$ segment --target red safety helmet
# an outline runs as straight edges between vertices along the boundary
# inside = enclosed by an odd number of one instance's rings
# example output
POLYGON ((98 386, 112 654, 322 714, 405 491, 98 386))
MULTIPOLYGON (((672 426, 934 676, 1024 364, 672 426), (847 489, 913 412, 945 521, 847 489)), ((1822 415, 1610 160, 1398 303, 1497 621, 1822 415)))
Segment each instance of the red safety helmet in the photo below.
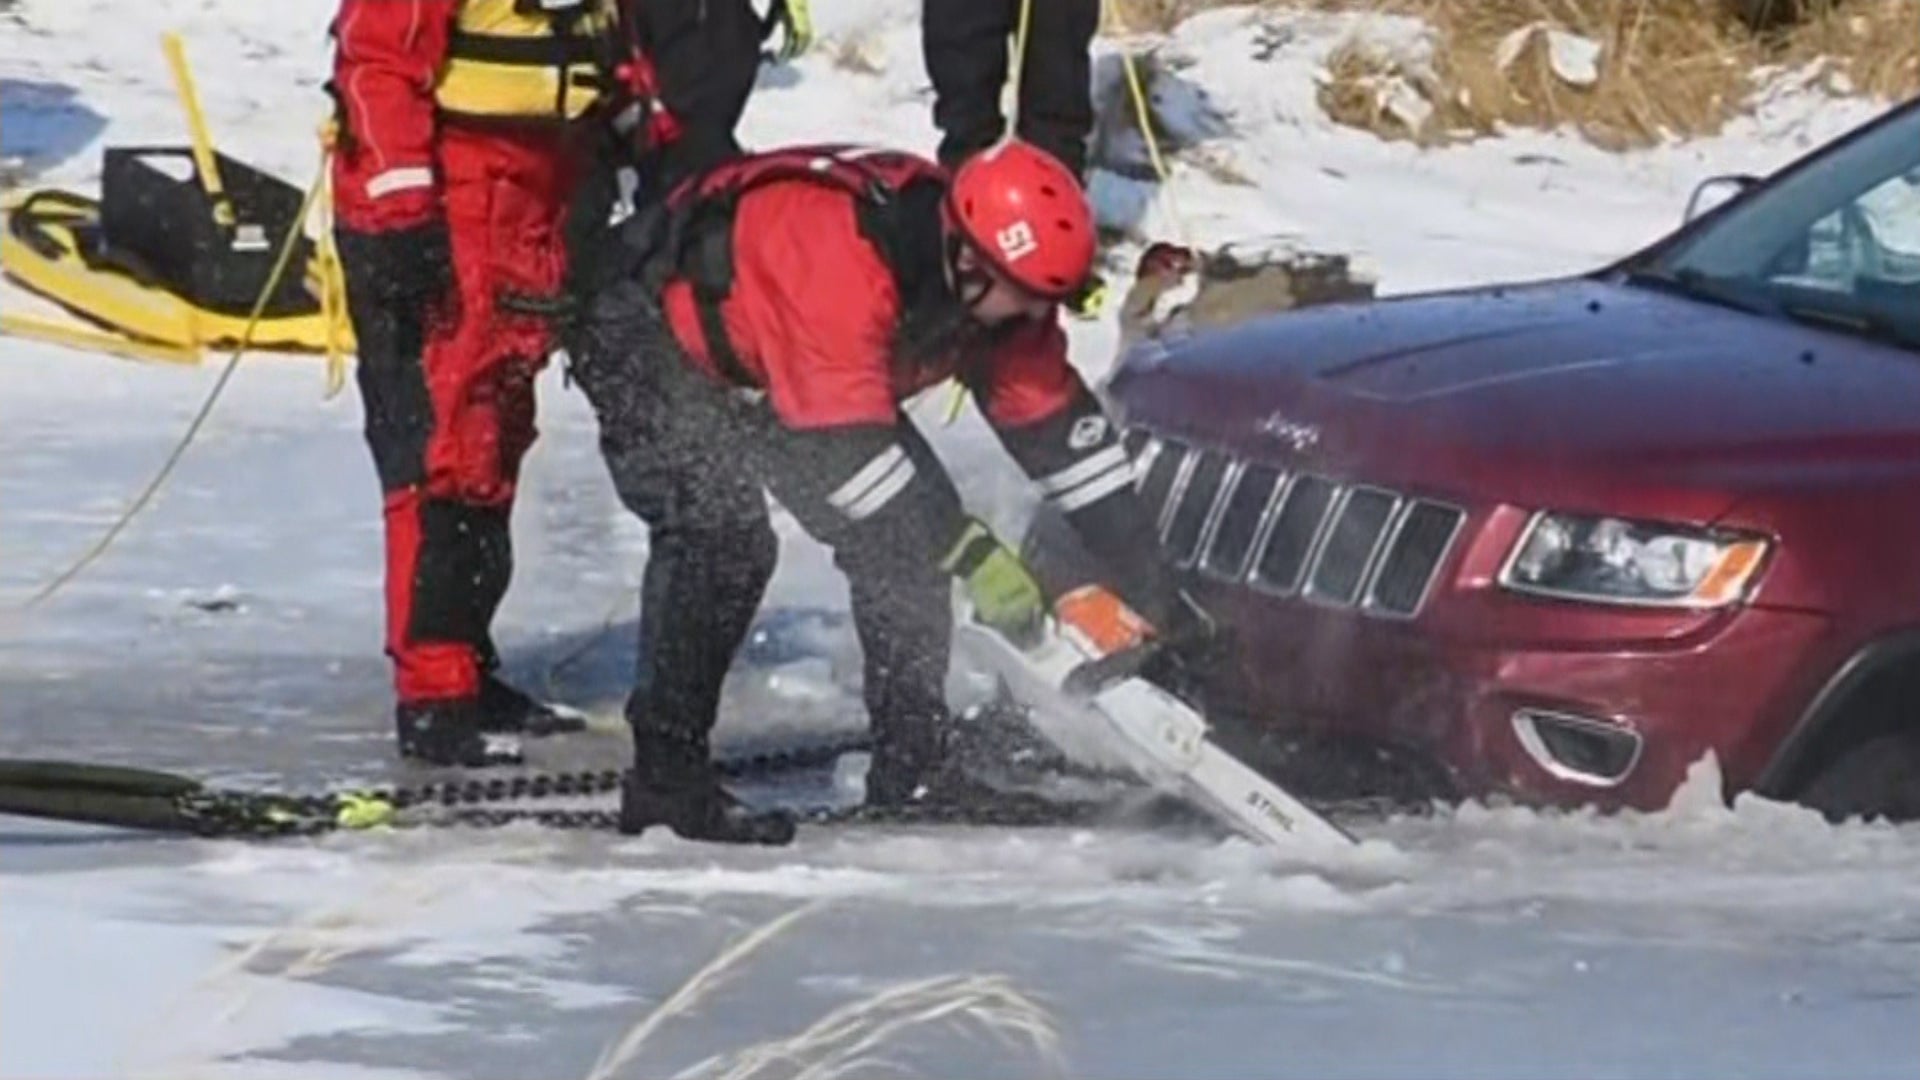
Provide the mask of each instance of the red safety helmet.
POLYGON ((1009 139, 966 160, 953 176, 945 204, 947 219, 971 247, 1001 274, 1035 295, 1063 301, 1080 291, 1092 270, 1096 241, 1092 209, 1076 177, 1053 156, 1022 140, 1009 139))

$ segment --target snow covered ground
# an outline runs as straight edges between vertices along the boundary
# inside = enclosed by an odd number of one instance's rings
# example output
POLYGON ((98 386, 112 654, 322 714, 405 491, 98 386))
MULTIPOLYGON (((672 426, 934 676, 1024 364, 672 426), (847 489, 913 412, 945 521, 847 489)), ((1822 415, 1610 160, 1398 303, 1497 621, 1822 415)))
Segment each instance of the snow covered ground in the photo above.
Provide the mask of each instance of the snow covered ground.
MULTIPOLYGON (((747 851, 525 828, 360 835, 266 845, 190 842, 0 819, 0 1076, 582 1076, 696 970, 756 926, 811 904, 698 1004, 661 1024, 614 1074, 664 1077, 800 1028, 896 982, 959 974, 1000 976, 1051 1014, 1062 1073, 1079 1076, 1912 1076, 1920 1066, 1920 831, 1827 824, 1794 809, 1747 800, 1722 808, 1706 769, 1664 813, 1603 818, 1488 807, 1370 824, 1361 849, 1335 861, 1284 860, 1235 843, 1071 830, 807 830, 792 849, 747 851)), ((390 759, 380 627, 377 499, 352 393, 326 400, 319 364, 300 357, 249 361, 161 497, 99 564, 30 614, 16 606, 93 542, 169 450, 217 371, 140 365, 9 339, 0 342, 0 755, 96 758, 297 787, 403 776, 390 759)), ((1280 234, 1363 256, 1387 292, 1561 272, 1630 250, 1672 226, 1698 178, 1770 168, 1872 114, 1876 106, 1784 94, 1721 138, 1620 157, 1541 133, 1430 153, 1328 126, 1313 103, 1314 68, 1349 23, 1227 10, 1191 21, 1165 46, 1212 172, 1181 164, 1172 203, 1107 174, 1096 189, 1109 220, 1203 242, 1280 234)), ((4 151, 63 187, 95 184, 100 142, 177 142, 182 131, 156 37, 168 27, 185 34, 214 132, 226 150, 304 184, 315 167, 329 0, 147 4, 26 0, 0 21, 4 151)), ((621 697, 644 534, 613 501, 583 401, 550 371, 515 536, 520 569, 500 622, 510 669, 527 682, 608 713, 621 697)), ((790 69, 768 71, 743 129, 754 144, 852 136, 929 149, 933 141, 910 0, 821 1, 822 46, 790 69)), ((726 735, 858 727, 856 654, 837 613, 845 596, 822 551, 790 530, 764 636, 730 688, 726 735)), ((1034 1075, 1048 1064, 1029 1047, 930 1022, 897 1030, 874 1054, 937 1075, 1034 1075)), ((934 435, 978 505, 1015 521, 1026 496, 971 414, 934 435)), ((1076 361, 1096 377, 1111 361, 1113 326, 1075 325, 1076 361)), ((577 752, 613 764, 619 740, 585 741, 577 752)), ((6 311, 36 306, 9 286, 6 311)))

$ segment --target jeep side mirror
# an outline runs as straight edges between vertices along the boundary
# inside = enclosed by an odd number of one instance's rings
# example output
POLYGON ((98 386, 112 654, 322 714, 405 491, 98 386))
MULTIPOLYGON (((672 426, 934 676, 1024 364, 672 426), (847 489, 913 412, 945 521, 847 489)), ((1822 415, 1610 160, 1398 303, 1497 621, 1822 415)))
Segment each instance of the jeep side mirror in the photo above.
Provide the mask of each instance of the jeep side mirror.
POLYGON ((1748 174, 1730 174, 1711 177, 1703 181, 1694 189, 1685 211, 1684 222, 1689 222, 1742 194, 1760 183, 1759 178, 1748 174))

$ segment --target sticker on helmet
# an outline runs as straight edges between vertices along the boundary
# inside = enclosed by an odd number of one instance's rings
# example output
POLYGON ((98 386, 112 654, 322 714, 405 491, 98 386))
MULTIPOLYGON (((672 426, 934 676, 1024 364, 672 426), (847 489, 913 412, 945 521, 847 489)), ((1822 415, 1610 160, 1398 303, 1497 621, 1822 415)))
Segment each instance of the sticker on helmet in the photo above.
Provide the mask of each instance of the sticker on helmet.
POLYGON ((1007 262, 1016 262, 1037 250, 1037 240, 1031 226, 1023 219, 1018 220, 998 231, 996 235, 996 243, 1007 262))

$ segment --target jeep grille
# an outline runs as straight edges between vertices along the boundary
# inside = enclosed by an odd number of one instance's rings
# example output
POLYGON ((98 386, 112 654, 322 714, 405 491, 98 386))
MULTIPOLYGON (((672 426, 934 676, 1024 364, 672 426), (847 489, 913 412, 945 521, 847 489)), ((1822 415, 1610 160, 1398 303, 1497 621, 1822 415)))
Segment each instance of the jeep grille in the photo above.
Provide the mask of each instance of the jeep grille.
POLYGON ((1289 473, 1259 462, 1240 461, 1217 449, 1193 446, 1178 439, 1154 437, 1137 429, 1127 434, 1127 445, 1136 453, 1137 491, 1157 517, 1160 538, 1175 565, 1220 580, 1243 583, 1263 592, 1405 619, 1419 613, 1465 516, 1459 508, 1373 485, 1348 483, 1306 472, 1289 473))

